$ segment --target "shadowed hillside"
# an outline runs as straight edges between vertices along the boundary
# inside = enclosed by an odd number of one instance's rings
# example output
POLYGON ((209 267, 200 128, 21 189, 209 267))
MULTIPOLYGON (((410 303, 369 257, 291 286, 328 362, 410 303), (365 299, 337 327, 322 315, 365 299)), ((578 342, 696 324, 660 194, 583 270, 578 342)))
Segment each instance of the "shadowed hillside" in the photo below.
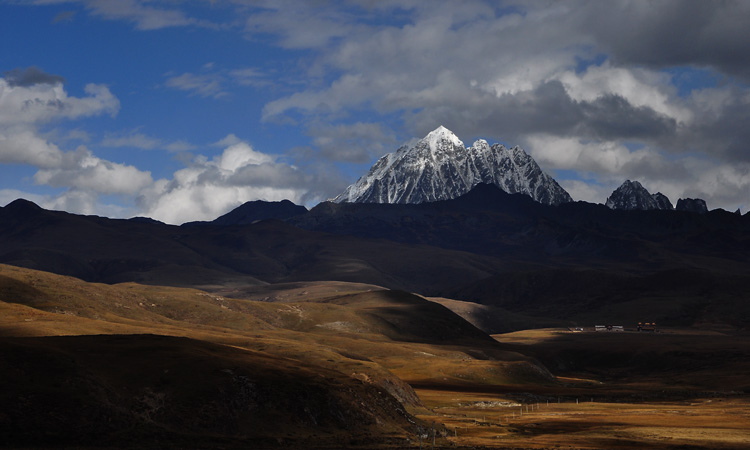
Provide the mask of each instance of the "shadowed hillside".
POLYGON ((413 420, 398 401, 375 387, 337 372, 272 355, 187 339, 148 335, 93 336, 29 338, 0 338, 0 381, 5 387, 0 394, 4 414, 0 420, 0 434, 5 436, 3 444, 30 446, 75 446, 160 447, 165 445, 179 447, 223 446, 260 448, 338 442, 382 440, 390 435, 401 436, 412 426, 413 420))
POLYGON ((435 382, 469 386, 506 386, 555 385, 554 377, 535 361, 506 348, 446 308, 412 294, 363 285, 298 283, 284 288, 255 286, 249 290, 267 301, 233 298, 194 289, 127 284, 106 285, 0 264, 0 383, 13 387, 0 393, 0 432, 17 446, 139 446, 143 442, 152 442, 154 447, 214 446, 216 442, 229 447, 313 447, 405 444, 421 423, 411 415, 425 409, 410 383, 435 382))

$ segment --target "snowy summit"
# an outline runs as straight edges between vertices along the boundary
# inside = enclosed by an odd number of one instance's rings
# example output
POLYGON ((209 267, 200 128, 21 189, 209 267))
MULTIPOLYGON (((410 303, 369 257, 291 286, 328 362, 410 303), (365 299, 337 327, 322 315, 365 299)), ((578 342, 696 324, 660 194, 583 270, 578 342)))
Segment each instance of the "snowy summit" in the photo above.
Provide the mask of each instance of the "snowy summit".
POLYGON ((371 170, 332 201, 337 202, 380 203, 418 203, 452 199, 464 194, 480 183, 494 184, 509 193, 520 193, 525 194, 542 203, 554 205, 572 201, 570 195, 551 177, 542 171, 534 159, 518 146, 509 149, 500 144, 489 145, 484 139, 477 140, 471 147, 466 148, 463 142, 447 128, 440 126, 413 145, 404 145, 395 152, 384 155, 372 166, 371 170))

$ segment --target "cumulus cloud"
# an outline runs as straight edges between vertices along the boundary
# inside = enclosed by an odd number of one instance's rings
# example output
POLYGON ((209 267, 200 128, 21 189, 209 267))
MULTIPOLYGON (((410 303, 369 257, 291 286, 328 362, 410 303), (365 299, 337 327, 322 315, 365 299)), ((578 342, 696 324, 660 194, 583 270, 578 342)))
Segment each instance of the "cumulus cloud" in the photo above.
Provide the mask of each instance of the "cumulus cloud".
POLYGON ((332 182, 339 181, 334 177, 327 177, 307 171, 281 161, 279 157, 259 152, 246 142, 235 139, 227 139, 232 142, 222 153, 210 159, 199 155, 190 166, 175 172, 171 180, 161 179, 142 190, 137 202, 144 215, 169 223, 177 224, 195 220, 212 220, 247 201, 254 200, 278 201, 287 199, 299 204, 324 200, 332 182))
POLYGON ((615 96, 626 100, 632 107, 648 109, 662 116, 670 118, 681 123, 689 123, 693 117, 692 113, 675 94, 675 89, 670 83, 670 75, 638 68, 630 68, 614 67, 609 63, 605 63, 599 66, 591 65, 583 74, 578 74, 573 71, 567 71, 557 75, 569 96, 574 100, 592 102, 602 97, 615 96))
POLYGON ((22 85, 0 78, 0 126, 6 127, 16 125, 32 126, 56 120, 67 119, 75 119, 103 114, 116 115, 120 107, 120 102, 105 85, 91 84, 86 85, 84 89, 87 96, 83 97, 69 97, 61 83, 34 83, 30 85, 22 85))
POLYGON ((59 166, 63 159, 64 154, 56 145, 41 138, 31 130, 4 129, 0 128, 0 162, 14 164, 26 164, 42 168, 51 168, 59 166))
MULTIPOLYGON (((102 195, 132 195, 152 183, 151 175, 132 166, 104 160, 95 156, 84 146, 71 151, 63 149, 49 139, 40 130, 41 126, 49 123, 107 114, 115 116, 121 104, 106 86, 90 84, 85 87, 86 97, 73 97, 68 95, 63 86, 61 77, 46 74, 33 67, 9 72, 8 79, 0 78, 0 162, 33 166, 37 171, 33 178, 37 184, 65 190, 60 195, 36 197, 42 206, 82 213, 94 213, 98 207, 97 199, 102 195)), ((79 130, 73 130, 60 141, 86 139, 89 135, 79 130)), ((110 212, 117 208, 98 205, 110 212)), ((57 134, 51 131, 50 136, 57 134)))
POLYGON ((38 130, 39 125, 55 121, 106 114, 115 115, 119 109, 119 102, 106 86, 91 84, 86 86, 85 91, 89 96, 80 98, 68 96, 59 77, 47 75, 34 68, 12 70, 11 82, 0 77, 0 162, 6 163, 27 164, 44 169, 59 167, 65 159, 65 154, 58 146, 41 136, 38 130))
POLYGON ((56 167, 39 170, 33 178, 37 183, 56 187, 63 187, 78 191, 91 192, 108 195, 113 194, 120 194, 133 195, 153 182, 150 173, 141 171, 133 166, 126 165, 103 160, 95 156, 86 147, 79 147, 76 151, 63 153, 62 163, 56 167))

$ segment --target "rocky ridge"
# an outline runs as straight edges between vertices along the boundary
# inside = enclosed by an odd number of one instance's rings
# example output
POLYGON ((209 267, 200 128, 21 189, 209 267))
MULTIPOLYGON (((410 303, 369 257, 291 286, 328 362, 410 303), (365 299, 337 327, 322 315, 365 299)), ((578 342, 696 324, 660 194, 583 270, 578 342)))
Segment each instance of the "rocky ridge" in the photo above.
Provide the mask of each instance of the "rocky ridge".
POLYGON ((679 199, 675 209, 679 211, 684 211, 697 213, 702 214, 708 212, 707 204, 704 200, 700 199, 687 198, 685 199, 679 199))
POLYGON ((673 210, 690 212, 702 214, 709 212, 705 200, 688 198, 684 199, 678 199, 676 206, 673 206, 668 197, 661 193, 652 194, 637 181, 626 180, 623 184, 614 191, 607 199, 605 204, 608 208, 618 210, 673 210))
POLYGON ((637 181, 626 180, 623 184, 614 191, 607 199, 605 204, 609 209, 624 210, 670 210, 674 209, 671 203, 667 197, 661 193, 652 194, 637 181))

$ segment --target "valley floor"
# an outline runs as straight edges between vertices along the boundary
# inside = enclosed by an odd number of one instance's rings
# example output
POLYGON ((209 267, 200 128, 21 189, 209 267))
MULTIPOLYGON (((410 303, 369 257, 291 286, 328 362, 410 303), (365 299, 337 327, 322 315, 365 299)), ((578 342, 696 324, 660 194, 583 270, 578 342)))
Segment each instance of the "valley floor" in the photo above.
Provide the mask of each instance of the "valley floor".
MULTIPOLYGON (((435 421, 445 426, 444 435, 435 441, 438 447, 538 449, 559 448, 592 449, 746 449, 750 443, 750 399, 743 397, 713 398, 674 402, 642 402, 634 403, 600 402, 579 398, 577 403, 569 397, 559 404, 556 399, 541 395, 534 401, 530 398, 523 402, 518 397, 477 392, 457 392, 448 390, 418 389, 417 392, 431 411, 416 416, 427 422, 435 421)), ((430 448, 432 438, 425 438, 425 447, 430 448)))

